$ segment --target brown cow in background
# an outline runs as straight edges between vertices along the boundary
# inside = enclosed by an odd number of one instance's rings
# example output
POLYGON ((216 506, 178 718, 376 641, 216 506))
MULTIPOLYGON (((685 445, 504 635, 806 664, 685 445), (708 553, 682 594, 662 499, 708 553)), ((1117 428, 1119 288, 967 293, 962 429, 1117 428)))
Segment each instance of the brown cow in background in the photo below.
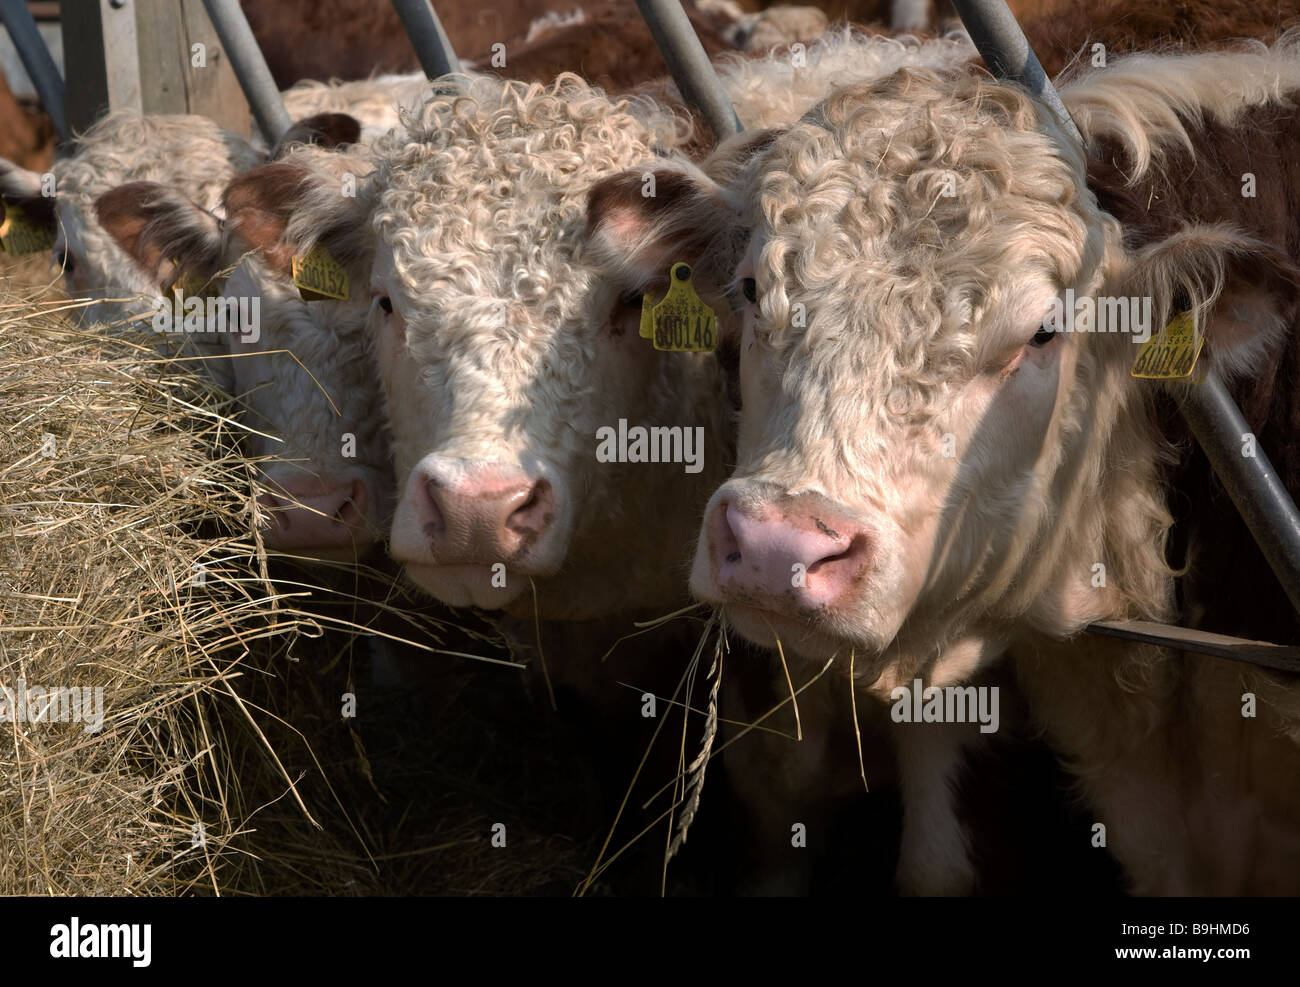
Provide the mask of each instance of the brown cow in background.
POLYGON ((49 117, 36 106, 28 106, 14 95, 3 72, 0 70, 0 157, 33 171, 44 172, 49 168, 53 157, 53 127, 49 117))

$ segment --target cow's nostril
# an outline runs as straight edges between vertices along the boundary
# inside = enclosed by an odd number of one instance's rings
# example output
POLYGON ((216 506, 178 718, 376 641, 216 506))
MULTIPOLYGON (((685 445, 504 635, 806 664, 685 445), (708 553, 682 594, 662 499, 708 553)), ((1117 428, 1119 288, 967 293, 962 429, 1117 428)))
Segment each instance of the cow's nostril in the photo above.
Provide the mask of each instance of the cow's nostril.
POLYGON ((354 480, 349 496, 340 505, 335 516, 338 522, 350 527, 359 525, 365 520, 368 504, 368 493, 365 483, 360 480, 354 480))
POLYGON ((549 483, 544 480, 539 480, 532 486, 524 503, 510 513, 505 525, 511 531, 536 534, 541 532, 550 522, 553 511, 553 492, 549 483))
POLYGON ((421 524, 423 529, 430 534, 440 534, 444 532, 446 526, 443 512, 439 506, 442 495, 442 485, 437 479, 429 478, 422 487, 424 495, 422 501, 418 505, 421 524))
POLYGON ((837 554, 820 559, 807 568, 808 574, 816 574, 824 570, 836 567, 840 563, 848 562, 855 558, 866 554, 867 544, 867 539, 865 535, 859 534, 854 537, 844 551, 837 554))
POLYGON ((717 505, 708 521, 708 534, 715 560, 720 557, 725 565, 733 565, 741 561, 741 550, 731 522, 732 505, 724 501, 717 505))

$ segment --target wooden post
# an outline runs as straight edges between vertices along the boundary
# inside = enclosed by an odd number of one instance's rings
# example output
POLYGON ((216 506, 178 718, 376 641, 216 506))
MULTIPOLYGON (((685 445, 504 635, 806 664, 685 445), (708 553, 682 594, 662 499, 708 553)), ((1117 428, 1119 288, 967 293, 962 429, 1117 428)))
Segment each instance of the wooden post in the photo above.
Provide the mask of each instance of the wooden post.
POLYGON ((136 48, 135 12, 129 0, 63 0, 61 21, 63 40, 66 82, 65 107, 69 127, 75 133, 83 131, 110 108, 140 109, 140 76, 136 48))
POLYGON ((66 69, 66 103, 69 126, 76 132, 82 131, 110 109, 131 109, 146 113, 197 114, 209 117, 225 128, 248 136, 250 129, 250 116, 246 102, 201 0, 63 0, 61 19, 66 69))
POLYGON ((201 0, 134 0, 136 8, 136 30, 141 78, 149 80, 142 92, 142 110, 147 113, 199 114, 208 117, 224 128, 247 136, 250 132, 250 113, 236 77, 201 0))

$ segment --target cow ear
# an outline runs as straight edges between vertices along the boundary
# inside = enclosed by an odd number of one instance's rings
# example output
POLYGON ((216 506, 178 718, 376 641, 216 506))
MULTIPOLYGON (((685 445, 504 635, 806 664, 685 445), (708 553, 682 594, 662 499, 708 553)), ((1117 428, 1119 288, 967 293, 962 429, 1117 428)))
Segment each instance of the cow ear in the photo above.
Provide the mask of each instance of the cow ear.
POLYGON ((710 271, 715 261, 734 260, 721 246, 740 221, 739 210, 728 191, 748 163, 774 140, 778 131, 754 131, 724 141, 699 168, 679 161, 657 169, 623 172, 602 180, 592 188, 588 195, 586 237, 597 261, 626 283, 644 285, 666 277, 669 265, 680 260, 692 263, 698 271, 710 274, 720 288, 733 274, 722 266, 710 271))
POLYGON ((295 122, 278 141, 270 156, 273 161, 281 159, 292 144, 309 144, 328 149, 340 148, 357 143, 361 136, 362 126, 359 120, 347 114, 330 112, 312 115, 295 122))
POLYGON ((1157 327, 1165 325, 1179 310, 1194 309, 1197 326, 1206 334, 1206 352, 1222 372, 1231 374, 1253 370, 1281 340, 1300 313, 1300 268, 1281 250, 1225 224, 1193 224, 1131 256, 1125 294, 1152 298, 1157 327))
POLYGON ((647 285, 666 276, 669 266, 680 259, 699 267, 698 261, 717 231, 732 215, 718 188, 702 174, 663 169, 652 171, 628 171, 606 178, 592 188, 588 196, 586 239, 598 262, 629 284, 647 285))
POLYGON ((221 220, 174 189, 152 182, 133 182, 112 189, 95 200, 96 216, 100 224, 139 268, 165 291, 180 277, 210 279, 218 272, 221 259, 221 220))
POLYGON ((237 176, 222 194, 228 231, 236 242, 248 248, 260 251, 272 269, 285 277, 291 277, 292 256, 296 252, 285 236, 291 216, 311 187, 310 173, 305 169, 292 164, 277 162, 256 168, 237 176))

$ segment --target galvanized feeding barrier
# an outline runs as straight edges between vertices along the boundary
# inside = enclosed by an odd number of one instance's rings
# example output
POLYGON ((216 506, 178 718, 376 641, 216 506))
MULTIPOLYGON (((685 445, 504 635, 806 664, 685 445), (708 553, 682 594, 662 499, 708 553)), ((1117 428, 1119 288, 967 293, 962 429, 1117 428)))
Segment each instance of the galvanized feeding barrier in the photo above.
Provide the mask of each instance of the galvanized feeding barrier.
MULTIPOLYGON (((1252 458, 1239 455, 1241 437, 1249 428, 1221 378, 1211 369, 1200 383, 1181 391, 1179 405, 1190 427, 1294 607, 1300 613, 1300 513, 1262 449, 1252 458)), ((741 132, 740 122, 679 0, 635 0, 683 96, 698 109, 719 140, 741 132)), ((1018 83, 1043 101, 1077 140, 1083 139, 1004 0, 954 0, 955 6, 978 51, 995 76, 1018 83)), ((290 124, 268 67, 237 0, 204 0, 204 5, 259 127, 269 142, 274 142, 290 124)), ((1107 621, 1091 625, 1088 630, 1290 671, 1300 671, 1300 649, 1156 623, 1107 621)), ((0 14, 62 139, 70 136, 63 81, 22 0, 0 0, 0 14)), ((460 64, 429 0, 391 0, 426 75, 431 79, 460 70, 460 64)), ((91 0, 65 0, 65 8, 98 5, 91 0)), ((111 62, 111 45, 100 46, 111 62)))

